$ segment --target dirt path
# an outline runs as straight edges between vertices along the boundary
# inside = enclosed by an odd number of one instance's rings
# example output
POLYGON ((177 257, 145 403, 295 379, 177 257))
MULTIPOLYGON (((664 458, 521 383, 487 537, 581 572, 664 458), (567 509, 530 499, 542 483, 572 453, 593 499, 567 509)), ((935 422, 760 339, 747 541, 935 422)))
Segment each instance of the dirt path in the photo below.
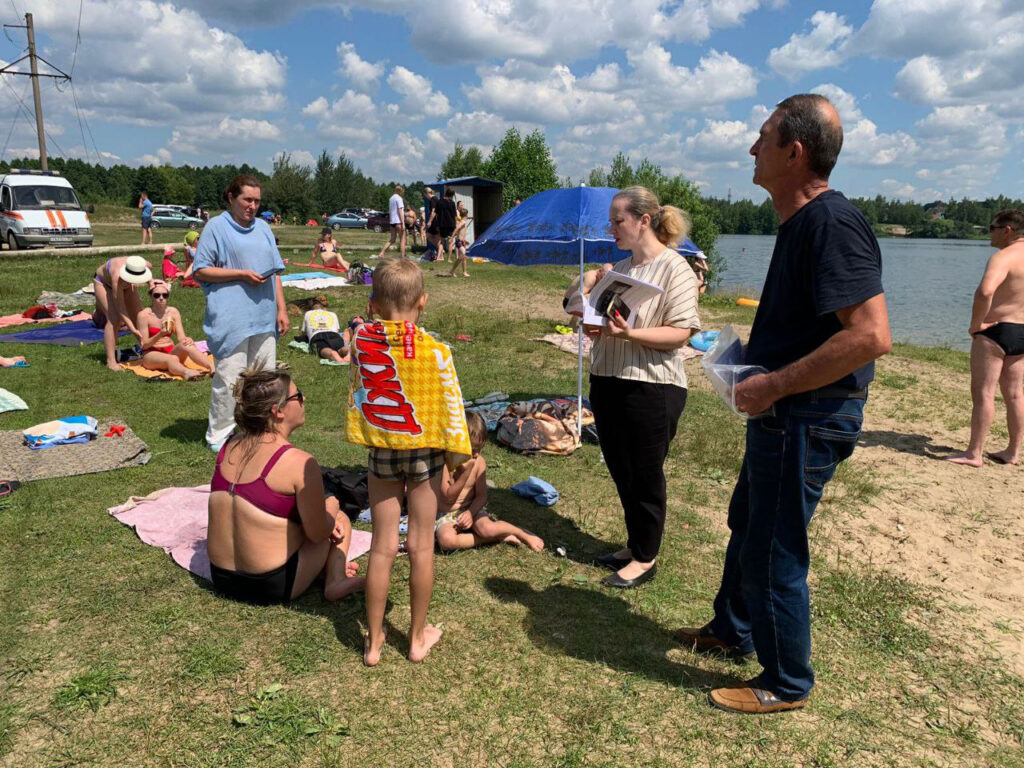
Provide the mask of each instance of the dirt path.
MULTIPOLYGON (((860 445, 852 461, 854 467, 870 474, 885 490, 865 507, 832 517, 830 537, 846 556, 870 563, 914 582, 933 587, 969 610, 965 617, 1018 674, 1024 674, 1024 510, 1024 467, 999 466, 988 461, 980 470, 951 464, 943 458, 967 446, 970 407, 969 377, 926 363, 890 358, 879 363, 879 380, 873 388, 860 445), (895 381, 900 388, 885 385, 895 381)), ((991 449, 1005 448, 1005 432, 989 436, 991 449)), ((997 403, 996 424, 1005 424, 1005 413, 997 403)))

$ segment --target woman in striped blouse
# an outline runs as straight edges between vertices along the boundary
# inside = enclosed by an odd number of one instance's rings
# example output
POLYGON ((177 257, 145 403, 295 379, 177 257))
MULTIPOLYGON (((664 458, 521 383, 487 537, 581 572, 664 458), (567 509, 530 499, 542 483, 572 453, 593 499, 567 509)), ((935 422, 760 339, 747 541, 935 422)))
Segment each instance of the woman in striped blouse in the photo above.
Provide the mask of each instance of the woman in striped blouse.
MULTIPOLYGON (((698 280, 686 260, 674 248, 690 229, 685 213, 674 206, 661 206, 653 191, 634 185, 615 195, 609 212, 610 230, 618 247, 633 254, 614 265, 613 270, 660 286, 665 291, 637 308, 633 327, 614 311, 606 326, 586 327, 595 340, 591 359, 590 396, 602 452, 622 503, 628 537, 625 548, 596 558, 597 564, 615 571, 602 582, 608 586, 631 589, 653 579, 665 523, 666 489, 664 463, 686 401, 687 383, 681 350, 693 332, 701 328, 698 313, 698 280)), ((599 271, 585 275, 584 291, 595 286, 599 271)), ((571 286, 567 296, 578 290, 571 286)))

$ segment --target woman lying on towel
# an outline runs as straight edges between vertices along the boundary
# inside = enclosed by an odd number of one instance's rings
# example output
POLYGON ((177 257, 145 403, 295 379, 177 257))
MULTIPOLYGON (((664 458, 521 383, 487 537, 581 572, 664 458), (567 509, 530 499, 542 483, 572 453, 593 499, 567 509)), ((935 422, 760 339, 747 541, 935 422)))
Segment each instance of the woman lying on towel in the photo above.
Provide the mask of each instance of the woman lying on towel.
POLYGON ((210 357, 198 349, 192 339, 185 335, 180 314, 176 308, 168 306, 170 287, 168 283, 155 279, 150 285, 151 308, 142 309, 138 315, 137 321, 143 353, 142 364, 146 369, 166 371, 188 380, 207 374, 212 374, 214 369, 210 357), (187 358, 199 365, 199 371, 185 365, 187 358), (172 340, 172 335, 177 337, 177 345, 172 340))
POLYGON ((352 526, 333 496, 325 499, 321 470, 313 456, 290 445, 288 437, 305 422, 304 396, 286 372, 264 370, 258 364, 240 375, 234 388, 236 430, 220 450, 212 480, 209 507, 208 548, 214 590, 230 598, 258 604, 286 603, 304 593, 319 575, 325 575, 324 598, 334 601, 363 588, 365 579, 356 577, 357 564, 346 562, 352 526))

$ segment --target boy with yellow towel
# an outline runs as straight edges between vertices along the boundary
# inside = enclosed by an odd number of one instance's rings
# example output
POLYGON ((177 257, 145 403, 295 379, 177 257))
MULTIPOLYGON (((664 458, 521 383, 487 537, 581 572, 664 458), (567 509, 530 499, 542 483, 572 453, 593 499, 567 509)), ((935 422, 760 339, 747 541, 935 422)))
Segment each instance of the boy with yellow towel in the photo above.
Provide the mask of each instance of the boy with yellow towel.
POLYGON ((374 270, 371 304, 378 321, 360 326, 351 343, 352 367, 347 423, 347 440, 370 447, 368 485, 373 534, 367 572, 366 595, 368 633, 364 649, 364 664, 377 665, 385 640, 383 623, 393 563, 398 551, 398 527, 403 497, 407 497, 409 520, 407 543, 411 569, 410 586, 411 623, 408 656, 411 661, 421 662, 441 636, 441 630, 425 623, 433 586, 434 526, 444 464, 454 468, 469 459, 472 453, 460 388, 449 348, 423 332, 416 324, 427 300, 422 272, 415 262, 402 259, 384 262, 374 270))

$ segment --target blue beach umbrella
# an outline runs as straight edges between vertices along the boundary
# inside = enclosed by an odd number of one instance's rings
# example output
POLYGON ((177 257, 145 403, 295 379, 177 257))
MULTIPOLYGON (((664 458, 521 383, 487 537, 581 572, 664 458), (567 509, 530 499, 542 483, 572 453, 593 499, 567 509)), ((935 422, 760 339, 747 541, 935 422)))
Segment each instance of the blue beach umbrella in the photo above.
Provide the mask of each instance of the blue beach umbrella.
MULTIPOLYGON (((546 190, 530 197, 508 211, 485 231, 467 250, 468 257, 482 257, 501 263, 518 266, 579 264, 581 286, 585 263, 614 263, 628 257, 630 253, 617 248, 610 233, 608 215, 612 199, 621 190, 607 187, 581 187, 546 190)), ((578 333, 578 430, 581 426, 582 410, 583 348, 582 333, 578 333)), ((677 249, 681 255, 703 256, 703 252, 688 238, 677 249)))

